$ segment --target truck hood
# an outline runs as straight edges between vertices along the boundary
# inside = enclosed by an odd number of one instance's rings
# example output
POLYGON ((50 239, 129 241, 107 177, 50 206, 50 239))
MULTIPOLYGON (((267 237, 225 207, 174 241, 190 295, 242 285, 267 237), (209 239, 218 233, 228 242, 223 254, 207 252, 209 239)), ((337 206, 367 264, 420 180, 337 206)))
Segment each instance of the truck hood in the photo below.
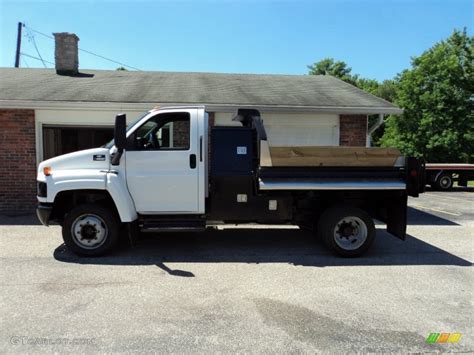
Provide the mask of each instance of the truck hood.
POLYGON ((110 165, 110 152, 108 148, 94 148, 92 149, 84 150, 58 156, 44 161, 39 164, 38 171, 38 175, 42 176, 44 167, 50 167, 54 175, 54 171, 67 170, 88 169, 97 170, 103 169, 108 170, 110 165))

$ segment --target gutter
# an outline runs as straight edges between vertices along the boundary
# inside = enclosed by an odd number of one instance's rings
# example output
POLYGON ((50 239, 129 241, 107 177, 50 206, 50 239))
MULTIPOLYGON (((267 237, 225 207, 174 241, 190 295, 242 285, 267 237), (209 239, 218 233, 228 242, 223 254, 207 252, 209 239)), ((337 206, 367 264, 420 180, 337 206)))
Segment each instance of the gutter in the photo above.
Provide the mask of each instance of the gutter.
POLYGON ((366 146, 369 147, 371 146, 372 141, 371 136, 384 122, 384 115, 383 113, 379 113, 378 119, 374 124, 373 126, 368 129, 367 136, 366 146))

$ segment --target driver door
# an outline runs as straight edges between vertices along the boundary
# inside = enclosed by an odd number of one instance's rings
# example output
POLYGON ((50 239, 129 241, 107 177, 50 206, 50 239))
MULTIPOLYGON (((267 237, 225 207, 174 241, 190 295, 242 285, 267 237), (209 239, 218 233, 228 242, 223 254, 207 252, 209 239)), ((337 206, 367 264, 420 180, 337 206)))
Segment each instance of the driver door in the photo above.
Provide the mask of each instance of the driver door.
POLYGON ((127 185, 138 213, 145 214, 162 214, 199 213, 199 165, 196 158, 199 150, 197 119, 197 109, 191 109, 184 111, 162 111, 151 117, 129 136, 125 154, 127 185))

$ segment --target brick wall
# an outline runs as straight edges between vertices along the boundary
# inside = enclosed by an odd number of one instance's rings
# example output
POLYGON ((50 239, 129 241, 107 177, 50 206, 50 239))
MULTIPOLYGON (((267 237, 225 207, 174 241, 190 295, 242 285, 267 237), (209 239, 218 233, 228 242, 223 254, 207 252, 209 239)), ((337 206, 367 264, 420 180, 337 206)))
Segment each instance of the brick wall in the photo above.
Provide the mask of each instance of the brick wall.
POLYGON ((190 136, 190 122, 191 121, 188 120, 184 121, 174 121, 173 124, 173 147, 182 148, 189 148, 190 136))
MULTIPOLYGON (((190 139, 190 135, 189 128, 190 130, 190 125, 189 121, 173 121, 173 147, 188 147, 190 139)), ((209 116, 209 127, 214 126, 215 122, 215 113, 210 111, 209 116)), ((210 129, 209 131, 209 137, 210 135, 210 129)), ((209 141, 210 143, 210 138, 209 141)))
POLYGON ((367 124, 367 115, 340 115, 340 135, 339 142, 340 146, 366 146, 367 124))
POLYGON ((0 165, 1 169, 0 180, 0 214, 16 214, 32 212, 36 205, 36 159, 35 136, 35 119, 34 110, 20 109, 0 109, 0 165))
POLYGON ((210 112, 208 113, 209 119, 209 127, 211 127, 215 125, 215 114, 214 112, 210 112))

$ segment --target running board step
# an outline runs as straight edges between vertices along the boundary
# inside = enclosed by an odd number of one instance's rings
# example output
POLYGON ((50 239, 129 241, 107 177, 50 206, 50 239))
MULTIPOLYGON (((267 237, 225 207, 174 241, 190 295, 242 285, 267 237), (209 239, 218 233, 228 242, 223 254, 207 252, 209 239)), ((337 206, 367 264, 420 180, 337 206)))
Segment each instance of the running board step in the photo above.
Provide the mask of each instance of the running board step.
POLYGON ((204 231, 206 228, 206 224, 204 220, 146 220, 139 223, 139 227, 141 232, 151 232, 149 233, 158 232, 187 232, 191 231, 193 232, 204 231))

